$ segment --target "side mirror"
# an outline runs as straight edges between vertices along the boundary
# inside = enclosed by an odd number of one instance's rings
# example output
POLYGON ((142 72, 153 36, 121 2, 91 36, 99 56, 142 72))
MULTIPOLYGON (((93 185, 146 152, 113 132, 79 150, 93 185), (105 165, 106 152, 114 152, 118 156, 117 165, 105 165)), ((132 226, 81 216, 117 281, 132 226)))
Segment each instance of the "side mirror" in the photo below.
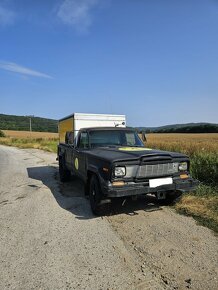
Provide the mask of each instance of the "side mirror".
POLYGON ((144 131, 142 131, 142 141, 145 142, 147 141, 146 135, 144 131))
POLYGON ((68 144, 73 145, 74 143, 74 135, 73 131, 67 131, 65 134, 65 143, 68 144))
POLYGON ((69 144, 69 140, 70 132, 68 130, 65 134, 65 144, 69 144))

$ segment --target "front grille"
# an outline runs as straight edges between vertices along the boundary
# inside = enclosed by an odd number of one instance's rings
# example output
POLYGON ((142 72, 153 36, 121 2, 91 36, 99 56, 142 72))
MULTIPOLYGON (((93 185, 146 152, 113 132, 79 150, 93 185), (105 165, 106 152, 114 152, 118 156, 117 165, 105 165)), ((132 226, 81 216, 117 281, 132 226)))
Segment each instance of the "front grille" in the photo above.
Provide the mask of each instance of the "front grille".
POLYGON ((173 175, 171 174, 178 172, 178 163, 166 163, 162 164, 144 165, 139 166, 138 172, 137 174, 137 178, 158 177, 157 176, 173 175))

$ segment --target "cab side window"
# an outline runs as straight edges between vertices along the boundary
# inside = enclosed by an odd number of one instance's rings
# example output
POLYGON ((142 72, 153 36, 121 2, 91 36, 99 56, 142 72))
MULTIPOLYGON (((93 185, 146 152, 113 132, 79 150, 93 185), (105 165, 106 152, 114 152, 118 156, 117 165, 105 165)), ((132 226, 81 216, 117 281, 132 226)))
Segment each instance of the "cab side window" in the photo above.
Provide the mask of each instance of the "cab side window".
POLYGON ((79 141, 78 144, 78 148, 84 149, 88 148, 88 133, 86 132, 82 132, 80 135, 79 141))

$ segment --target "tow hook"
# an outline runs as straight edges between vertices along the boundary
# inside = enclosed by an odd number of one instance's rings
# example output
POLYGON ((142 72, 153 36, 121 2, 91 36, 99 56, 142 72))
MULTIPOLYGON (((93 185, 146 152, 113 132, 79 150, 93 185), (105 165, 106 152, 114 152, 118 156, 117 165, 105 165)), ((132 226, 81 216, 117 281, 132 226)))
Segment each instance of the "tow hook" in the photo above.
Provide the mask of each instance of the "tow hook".
POLYGON ((162 191, 158 191, 157 194, 157 198, 158 200, 162 200, 166 199, 166 193, 162 191))

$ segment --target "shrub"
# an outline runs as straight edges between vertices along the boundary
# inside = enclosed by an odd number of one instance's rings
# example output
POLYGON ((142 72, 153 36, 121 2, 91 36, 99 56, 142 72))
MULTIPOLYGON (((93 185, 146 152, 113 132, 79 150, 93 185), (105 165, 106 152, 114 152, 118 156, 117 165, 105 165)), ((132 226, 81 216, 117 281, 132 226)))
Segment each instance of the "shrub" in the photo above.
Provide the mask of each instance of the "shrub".
POLYGON ((193 176, 194 177, 208 185, 218 185, 218 154, 213 153, 209 152, 206 152, 202 153, 198 153, 194 154, 191 158, 191 172, 193 176))
POLYGON ((0 130, 0 137, 5 137, 5 136, 4 132, 0 130))

